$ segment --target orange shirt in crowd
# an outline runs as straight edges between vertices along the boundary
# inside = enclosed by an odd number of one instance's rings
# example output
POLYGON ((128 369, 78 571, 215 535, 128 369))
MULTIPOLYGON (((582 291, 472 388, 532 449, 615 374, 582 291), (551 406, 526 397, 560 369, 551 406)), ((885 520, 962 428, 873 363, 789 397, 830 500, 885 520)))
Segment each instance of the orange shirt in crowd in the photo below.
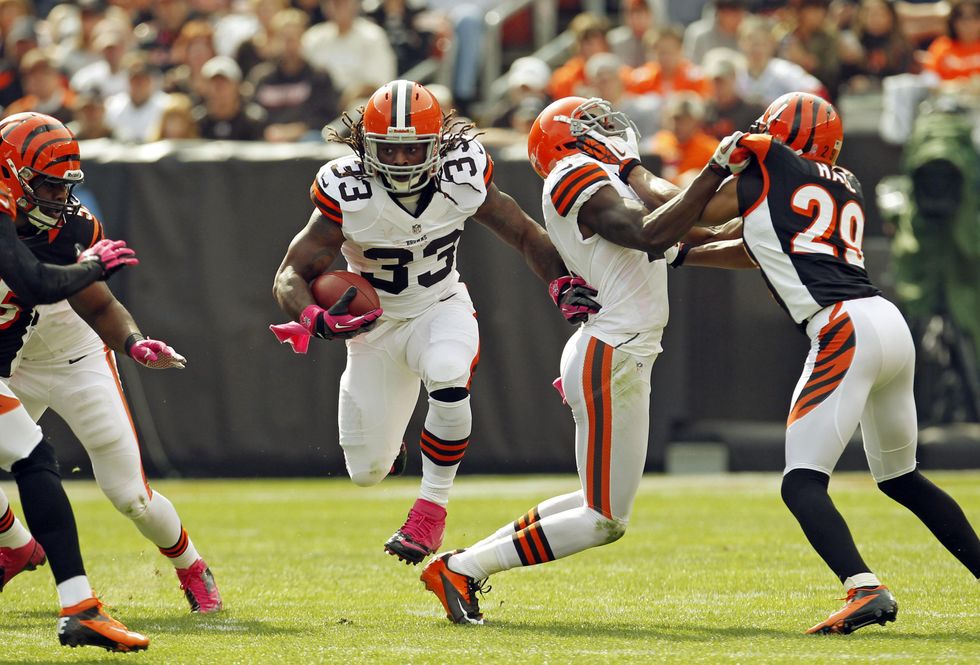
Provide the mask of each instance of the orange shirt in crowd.
POLYGON ((951 80, 969 77, 980 74, 980 42, 972 44, 964 44, 955 42, 947 36, 935 39, 928 50, 925 66, 927 70, 935 72, 944 80, 951 80))
POLYGON ((674 92, 690 91, 705 97, 709 92, 709 82, 703 79, 698 69, 689 62, 684 61, 679 64, 673 75, 669 77, 665 76, 659 64, 653 60, 634 69, 630 77, 627 91, 633 94, 641 94, 654 93, 662 95, 674 92))
POLYGON ((563 65, 553 72, 549 85, 549 91, 553 100, 575 95, 578 87, 585 82, 585 59, 580 56, 574 56, 563 65))
POLYGON ((687 172, 693 170, 697 173, 708 163, 720 141, 701 130, 685 143, 681 143, 673 132, 666 130, 662 130, 652 137, 650 144, 650 151, 661 158, 663 166, 661 176, 675 184, 681 185, 684 180, 683 176, 687 172))

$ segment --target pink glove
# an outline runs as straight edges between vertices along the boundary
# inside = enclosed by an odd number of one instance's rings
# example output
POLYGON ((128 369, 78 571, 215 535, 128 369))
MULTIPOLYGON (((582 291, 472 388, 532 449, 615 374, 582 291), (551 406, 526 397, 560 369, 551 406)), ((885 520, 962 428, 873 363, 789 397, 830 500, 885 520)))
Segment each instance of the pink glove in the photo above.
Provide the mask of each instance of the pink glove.
POLYGON ((314 304, 306 307, 300 315, 299 322, 310 334, 325 339, 348 339, 373 327, 374 322, 384 313, 380 307, 359 316, 354 316, 349 313, 349 304, 357 296, 357 289, 351 285, 339 300, 326 310, 314 304))
POLYGON ((304 354, 307 352, 311 335, 309 331, 301 324, 294 321, 288 323, 271 325, 269 327, 280 343, 288 343, 292 348, 295 354, 304 354))
POLYGON ((591 286, 582 278, 578 276, 566 275, 552 281, 549 285, 549 294, 567 321, 574 324, 585 322, 590 314, 595 314, 601 309, 601 305, 592 298, 598 294, 596 289, 591 286))
POLYGON ((78 258, 78 262, 91 261, 96 262, 103 270, 102 280, 106 279, 120 269, 128 265, 136 265, 140 262, 136 259, 134 250, 127 247, 125 241, 117 240, 103 239, 81 252, 78 258))
POLYGON ((135 335, 131 335, 126 344, 126 350, 128 355, 137 362, 152 369, 167 369, 174 368, 183 369, 186 365, 186 359, 175 351, 172 347, 161 341, 145 338, 135 335))

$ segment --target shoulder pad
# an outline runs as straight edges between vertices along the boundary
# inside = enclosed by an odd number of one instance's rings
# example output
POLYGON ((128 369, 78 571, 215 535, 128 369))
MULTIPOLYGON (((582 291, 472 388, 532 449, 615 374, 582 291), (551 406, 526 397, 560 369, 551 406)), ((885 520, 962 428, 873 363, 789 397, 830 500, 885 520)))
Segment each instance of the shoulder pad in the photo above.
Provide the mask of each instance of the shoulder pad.
POLYGON ((583 204, 596 189, 612 182, 607 171, 597 160, 580 153, 576 153, 562 160, 549 175, 545 182, 544 192, 560 216, 568 216, 578 205, 583 204))
POLYGON ((439 176, 443 185, 458 185, 469 186, 484 194, 489 188, 493 175, 493 163, 492 159, 480 142, 475 139, 471 139, 463 142, 457 147, 449 152, 442 158, 439 176))
POLYGON ((86 248, 90 247, 100 240, 104 239, 104 230, 101 223, 89 209, 82 204, 76 213, 66 219, 66 225, 70 223, 73 228, 72 234, 77 242, 86 248))
POLYGON ((313 203, 324 217, 339 224, 343 223, 343 212, 352 212, 363 209, 373 195, 373 189, 370 179, 366 177, 360 158, 354 154, 330 161, 321 167, 310 189, 310 196, 313 203))

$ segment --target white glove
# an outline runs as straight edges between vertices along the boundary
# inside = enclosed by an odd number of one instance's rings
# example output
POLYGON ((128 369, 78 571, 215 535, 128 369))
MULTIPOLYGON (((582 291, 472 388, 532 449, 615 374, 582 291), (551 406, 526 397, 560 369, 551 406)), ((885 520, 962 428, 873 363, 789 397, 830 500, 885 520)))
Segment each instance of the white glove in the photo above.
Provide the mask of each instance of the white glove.
POLYGON ((748 149, 739 146, 738 142, 745 133, 737 131, 721 140, 707 166, 717 174, 724 176, 737 175, 743 171, 750 163, 752 154, 748 149))
POLYGON ((601 162, 618 166, 620 178, 625 181, 629 171, 640 163, 637 133, 631 128, 627 128, 623 137, 617 136, 607 136, 595 130, 590 130, 585 134, 577 138, 577 148, 585 154, 601 162))

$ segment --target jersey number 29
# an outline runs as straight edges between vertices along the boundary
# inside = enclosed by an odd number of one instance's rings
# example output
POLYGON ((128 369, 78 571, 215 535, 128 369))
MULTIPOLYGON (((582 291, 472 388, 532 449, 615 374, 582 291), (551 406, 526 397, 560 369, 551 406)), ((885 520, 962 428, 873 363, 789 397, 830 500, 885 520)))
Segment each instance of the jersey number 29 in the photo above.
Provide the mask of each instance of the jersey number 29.
POLYGON ((865 220, 863 210, 858 202, 854 200, 846 201, 838 213, 835 199, 826 189, 818 185, 808 184, 797 189, 791 199, 792 210, 802 216, 812 218, 812 222, 792 238, 791 249, 794 253, 813 254, 825 254, 844 259, 849 264, 864 267, 864 256, 862 250, 863 235, 865 220), (835 234, 839 237, 843 250, 830 240, 835 234))

